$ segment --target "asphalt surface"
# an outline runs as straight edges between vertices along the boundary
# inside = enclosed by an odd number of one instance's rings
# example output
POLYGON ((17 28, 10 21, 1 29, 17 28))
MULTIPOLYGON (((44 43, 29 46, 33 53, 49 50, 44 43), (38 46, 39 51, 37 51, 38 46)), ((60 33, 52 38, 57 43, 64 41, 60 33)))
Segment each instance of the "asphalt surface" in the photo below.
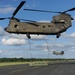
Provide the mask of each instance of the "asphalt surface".
POLYGON ((58 63, 50 64, 47 66, 34 66, 34 67, 27 65, 22 65, 10 66, 0 67, 0 75, 75 75, 75 62, 71 62, 69 63, 58 63))

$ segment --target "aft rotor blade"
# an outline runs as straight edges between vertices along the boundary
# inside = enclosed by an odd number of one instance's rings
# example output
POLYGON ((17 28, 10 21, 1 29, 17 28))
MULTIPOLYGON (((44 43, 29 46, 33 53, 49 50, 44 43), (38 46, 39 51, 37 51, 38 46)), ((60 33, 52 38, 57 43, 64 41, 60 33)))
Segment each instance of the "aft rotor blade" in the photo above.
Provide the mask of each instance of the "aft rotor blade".
POLYGON ((23 6, 26 1, 22 1, 14 12, 12 18, 15 16, 22 6, 23 6))
POLYGON ((17 19, 25 21, 33 22, 37 22, 36 21, 24 19, 17 18, 17 19))
POLYGON ((69 11, 74 11, 75 10, 75 6, 74 8, 72 8, 68 10, 63 12, 64 13, 65 13, 69 11))
POLYGON ((42 12, 54 13, 62 13, 60 12, 50 11, 42 10, 30 9, 25 9, 23 10, 30 11, 42 12))

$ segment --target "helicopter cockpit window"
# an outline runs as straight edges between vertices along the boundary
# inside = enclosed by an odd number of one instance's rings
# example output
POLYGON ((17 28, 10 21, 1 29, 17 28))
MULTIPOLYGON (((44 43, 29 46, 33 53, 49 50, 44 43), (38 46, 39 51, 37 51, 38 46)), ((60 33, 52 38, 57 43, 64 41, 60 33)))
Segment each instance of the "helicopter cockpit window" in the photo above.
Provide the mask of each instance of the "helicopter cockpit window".
POLYGON ((64 22, 64 20, 60 20, 60 22, 64 22))
POLYGON ((42 27, 45 28, 45 26, 42 27))
POLYGON ((18 25, 14 25, 15 28, 18 28, 18 25))

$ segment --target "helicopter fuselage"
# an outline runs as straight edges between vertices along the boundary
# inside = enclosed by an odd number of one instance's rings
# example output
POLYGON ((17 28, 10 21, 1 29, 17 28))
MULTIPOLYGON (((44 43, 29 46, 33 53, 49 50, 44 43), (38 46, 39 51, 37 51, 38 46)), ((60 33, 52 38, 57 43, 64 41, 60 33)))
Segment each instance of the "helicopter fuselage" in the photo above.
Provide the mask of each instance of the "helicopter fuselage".
POLYGON ((20 21, 15 19, 11 19, 9 24, 8 27, 5 28, 5 32, 6 31, 9 33, 23 34, 26 34, 28 38, 30 38, 30 34, 44 35, 57 35, 57 37, 58 39, 61 33, 66 31, 70 26, 71 28, 71 16, 67 14, 59 14, 61 15, 54 16, 52 21, 50 22, 52 23, 47 23, 43 22, 45 23, 41 22, 20 22, 20 21))

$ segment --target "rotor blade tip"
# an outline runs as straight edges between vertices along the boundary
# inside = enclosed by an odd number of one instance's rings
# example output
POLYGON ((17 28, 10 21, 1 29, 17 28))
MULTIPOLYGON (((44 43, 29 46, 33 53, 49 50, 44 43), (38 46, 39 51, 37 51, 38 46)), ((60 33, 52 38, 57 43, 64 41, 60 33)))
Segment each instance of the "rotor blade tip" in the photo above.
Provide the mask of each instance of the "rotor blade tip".
POLYGON ((26 3, 26 1, 21 1, 24 3, 26 3))

